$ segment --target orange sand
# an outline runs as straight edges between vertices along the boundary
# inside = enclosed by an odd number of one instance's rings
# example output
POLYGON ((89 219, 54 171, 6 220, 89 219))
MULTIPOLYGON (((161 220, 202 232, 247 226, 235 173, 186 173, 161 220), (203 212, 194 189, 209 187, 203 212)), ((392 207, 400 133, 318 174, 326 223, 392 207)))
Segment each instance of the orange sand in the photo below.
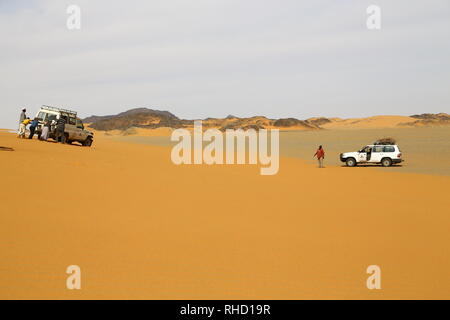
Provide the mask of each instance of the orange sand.
POLYGON ((331 299, 450 298, 449 197, 450 177, 390 173, 370 168, 359 169, 335 167, 320 169, 296 159, 281 158, 279 175, 261 177, 258 166, 175 166, 170 162, 170 148, 129 144, 98 136, 92 148, 16 139, 14 135, 0 131, 0 145, 16 148, 14 152, 0 152, 1 183, 0 268, 0 299, 110 299, 331 299), (369 291, 366 287, 366 267, 374 263, 382 268, 382 290, 369 291), (82 291, 66 290, 66 268, 74 263, 82 269, 82 291))
POLYGON ((86 129, 95 133, 95 137, 112 136, 142 136, 146 137, 165 136, 171 136, 173 129, 168 127, 162 127, 153 129, 149 129, 133 127, 126 130, 121 130, 99 131, 89 127, 89 124, 86 129))

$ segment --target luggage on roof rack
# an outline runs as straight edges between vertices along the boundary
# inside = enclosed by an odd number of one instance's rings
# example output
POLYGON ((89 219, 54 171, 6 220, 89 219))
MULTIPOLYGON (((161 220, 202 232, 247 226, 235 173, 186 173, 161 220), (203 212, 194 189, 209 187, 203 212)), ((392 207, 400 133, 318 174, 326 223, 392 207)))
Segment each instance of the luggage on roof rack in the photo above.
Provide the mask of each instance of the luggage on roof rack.
POLYGON ((375 142, 374 141, 374 145, 396 145, 396 143, 395 139, 391 138, 383 138, 381 139, 380 139, 375 142))

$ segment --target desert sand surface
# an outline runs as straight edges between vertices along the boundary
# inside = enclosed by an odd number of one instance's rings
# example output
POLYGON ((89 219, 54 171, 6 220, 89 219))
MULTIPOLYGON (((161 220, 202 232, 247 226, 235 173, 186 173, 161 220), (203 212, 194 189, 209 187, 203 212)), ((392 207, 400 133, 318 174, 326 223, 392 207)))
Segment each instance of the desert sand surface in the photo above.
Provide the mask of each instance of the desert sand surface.
MULTIPOLYGON (((14 152, 0 152, 1 181, 0 270, 0 299, 398 299, 450 299, 450 241, 449 196, 450 180, 449 176, 394 172, 377 168, 345 168, 332 164, 319 170, 314 163, 287 156, 281 158, 279 174, 272 176, 261 176, 257 165, 204 166, 174 166, 170 160, 170 148, 118 140, 107 136, 97 136, 93 148, 19 139, 10 133, 0 132, 0 146, 15 148, 14 152), (66 267, 77 264, 82 270, 82 290, 66 290, 66 267), (376 264, 382 269, 382 290, 366 289, 366 267, 376 264)), ((310 136, 311 146, 319 144, 310 136)), ((298 136, 283 138, 294 141, 298 136)))
POLYGON ((168 127, 164 127, 152 129, 146 129, 133 127, 126 130, 120 130, 102 131, 98 131, 88 127, 88 130, 95 132, 96 136, 100 135, 111 136, 129 136, 152 137, 170 137, 171 133, 172 133, 173 129, 168 127))
MULTIPOLYGON (((339 157, 340 153, 360 150, 364 146, 384 137, 391 137, 395 138, 403 154, 404 162, 400 165, 396 165, 389 168, 380 168, 378 169, 388 172, 433 174, 450 176, 450 126, 436 127, 398 128, 385 128, 361 129, 300 131, 294 130, 280 131, 280 156, 300 158, 310 163, 315 163, 312 157, 318 145, 322 144, 326 152, 325 164, 335 166, 344 166, 339 157)), ((126 136, 120 135, 111 135, 107 137, 120 141, 161 146, 171 146, 176 144, 170 141, 170 135, 153 135, 147 134, 126 136)), ((351 170, 358 169, 364 170, 365 166, 359 166, 355 168, 347 168, 351 170)), ((153 131, 143 129, 143 131, 153 131)))
MULTIPOLYGON (((339 130, 324 130, 312 132, 285 132, 280 134, 280 141, 281 155, 289 157, 297 157, 310 161, 312 155, 317 147, 317 143, 322 144, 326 151, 327 155, 325 160, 328 165, 339 166, 345 165, 340 160, 339 155, 343 152, 359 151, 365 145, 374 143, 378 139, 386 137, 393 137, 397 142, 402 153, 404 161, 401 165, 396 165, 388 168, 378 167, 378 169, 386 172, 413 173, 444 175, 450 176, 450 127, 390 128, 361 129, 339 130)), ((350 169, 364 170, 364 166, 359 166, 356 168, 347 168, 350 169)))

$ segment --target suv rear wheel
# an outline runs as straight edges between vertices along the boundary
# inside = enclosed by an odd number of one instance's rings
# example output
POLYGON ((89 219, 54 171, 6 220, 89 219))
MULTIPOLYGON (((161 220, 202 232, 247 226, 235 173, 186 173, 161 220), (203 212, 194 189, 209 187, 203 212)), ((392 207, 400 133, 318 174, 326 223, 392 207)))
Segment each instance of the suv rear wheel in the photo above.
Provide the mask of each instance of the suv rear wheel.
POLYGON ((392 165, 392 160, 389 158, 383 158, 381 162, 382 166, 384 167, 388 167, 392 165))
POLYGON ((356 166, 356 160, 353 158, 349 158, 346 160, 346 164, 348 167, 352 167, 356 166))

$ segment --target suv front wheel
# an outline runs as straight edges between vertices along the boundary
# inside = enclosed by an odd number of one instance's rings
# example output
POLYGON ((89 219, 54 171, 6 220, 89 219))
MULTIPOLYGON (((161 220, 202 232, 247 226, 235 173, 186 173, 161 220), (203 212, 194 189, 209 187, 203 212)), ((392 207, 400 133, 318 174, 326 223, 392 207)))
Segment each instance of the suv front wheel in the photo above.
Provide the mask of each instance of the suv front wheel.
POLYGON ((92 146, 93 141, 92 138, 93 137, 88 137, 88 138, 82 143, 84 147, 85 146, 89 147, 92 146))
POLYGON ((392 160, 389 158, 383 158, 381 162, 382 166, 384 167, 388 167, 392 165, 392 160))
POLYGON ((356 166, 356 160, 353 158, 349 158, 346 160, 346 164, 348 167, 352 167, 356 166))

